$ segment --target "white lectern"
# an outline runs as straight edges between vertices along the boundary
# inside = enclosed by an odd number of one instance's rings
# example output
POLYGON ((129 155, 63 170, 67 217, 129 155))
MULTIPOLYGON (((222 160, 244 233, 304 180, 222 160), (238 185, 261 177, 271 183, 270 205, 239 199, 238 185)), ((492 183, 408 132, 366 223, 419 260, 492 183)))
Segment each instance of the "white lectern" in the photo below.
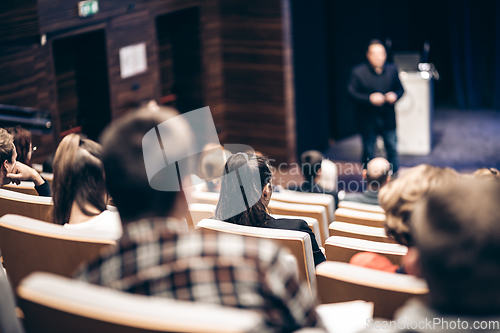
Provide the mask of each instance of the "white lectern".
POLYGON ((397 127, 398 145, 397 144, 398 153, 404 155, 426 155, 430 154, 432 145, 432 133, 433 97, 433 80, 429 72, 424 71, 420 72, 400 72, 399 77, 405 91, 403 96, 395 105, 397 127))

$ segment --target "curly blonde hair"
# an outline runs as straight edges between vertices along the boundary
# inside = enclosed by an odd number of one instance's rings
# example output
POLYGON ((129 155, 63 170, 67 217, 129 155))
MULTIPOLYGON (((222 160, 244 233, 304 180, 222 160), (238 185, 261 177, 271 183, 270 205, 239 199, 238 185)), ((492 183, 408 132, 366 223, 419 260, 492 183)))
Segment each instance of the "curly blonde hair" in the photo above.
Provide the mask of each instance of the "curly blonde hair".
POLYGON ((459 177, 459 175, 454 169, 448 168, 441 168, 426 164, 422 164, 410 169, 400 177, 380 189, 379 196, 379 200, 380 206, 386 211, 386 220, 385 227, 387 235, 393 238, 399 243, 403 245, 410 246, 412 242, 410 231, 411 215, 418 200, 430 190, 442 185, 450 181, 459 177))
POLYGON ((494 168, 481 168, 472 173, 473 177, 477 179, 495 180, 499 181, 500 179, 500 172, 498 169, 494 168))

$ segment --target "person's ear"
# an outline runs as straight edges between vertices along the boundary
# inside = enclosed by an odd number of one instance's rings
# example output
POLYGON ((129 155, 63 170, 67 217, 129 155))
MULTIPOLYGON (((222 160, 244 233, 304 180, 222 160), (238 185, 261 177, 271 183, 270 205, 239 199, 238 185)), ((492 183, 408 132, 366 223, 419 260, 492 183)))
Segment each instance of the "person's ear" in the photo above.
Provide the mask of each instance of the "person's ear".
POLYGON ((420 255, 418 249, 415 247, 409 247, 408 250, 407 254, 403 257, 403 263, 406 273, 417 277, 423 277, 421 276, 421 272, 420 255))
POLYGON ((363 179, 367 179, 367 169, 363 169, 362 172, 362 177, 363 179))

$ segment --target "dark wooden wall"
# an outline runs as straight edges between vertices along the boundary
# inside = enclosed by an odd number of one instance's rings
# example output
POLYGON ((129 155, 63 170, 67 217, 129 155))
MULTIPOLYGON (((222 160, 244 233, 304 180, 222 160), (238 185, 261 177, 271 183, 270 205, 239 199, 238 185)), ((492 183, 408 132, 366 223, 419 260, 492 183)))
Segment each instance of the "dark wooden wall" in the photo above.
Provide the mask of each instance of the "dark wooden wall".
POLYGON ((52 143, 45 139, 45 150, 53 149, 59 140, 59 134, 71 121, 62 127, 59 118, 65 110, 59 110, 58 100, 61 88, 57 84, 53 55, 53 43, 62 39, 100 30, 104 31, 106 42, 107 71, 109 84, 109 100, 112 117, 118 117, 146 99, 160 100, 168 91, 168 84, 162 84, 165 61, 161 52, 167 52, 158 41, 156 17, 195 7, 199 16, 198 31, 198 55, 189 54, 186 58, 201 57, 199 68, 188 74, 193 78, 180 84, 193 84, 201 87, 201 93, 193 93, 191 98, 198 104, 209 105, 222 142, 247 144, 280 162, 292 162, 295 157, 295 125, 293 79, 288 0, 259 0, 250 2, 241 0, 99 0, 100 13, 88 18, 78 18, 77 13, 77 0, 19 0, 0 3, 0 27, 7 29, 0 29, 0 103, 32 107, 50 110, 53 116, 55 133, 52 143), (141 42, 146 43, 148 71, 126 79, 120 78, 119 51, 122 47, 141 42), (46 37, 46 45, 41 45, 42 35, 46 37))
POLYGON ((252 1, 230 0, 221 0, 221 28, 224 72, 226 113, 225 129, 226 141, 247 144, 278 162, 292 162, 295 158, 295 115, 293 105, 293 92, 289 13, 288 0, 260 0, 252 1))

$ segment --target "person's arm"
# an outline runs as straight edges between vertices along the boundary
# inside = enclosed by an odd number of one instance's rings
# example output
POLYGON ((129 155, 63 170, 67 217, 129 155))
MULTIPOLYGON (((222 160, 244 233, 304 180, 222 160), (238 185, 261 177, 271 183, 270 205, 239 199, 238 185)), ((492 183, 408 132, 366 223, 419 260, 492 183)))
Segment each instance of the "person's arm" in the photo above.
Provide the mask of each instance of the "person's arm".
POLYGON ((404 93, 404 89, 400 81, 399 76, 396 69, 396 71, 394 85, 394 91, 398 97, 398 99, 401 98, 404 93))
POLYGON ((33 181, 35 185, 35 189, 40 196, 51 196, 51 190, 50 186, 37 171, 30 167, 20 162, 16 162, 11 173, 7 174, 6 178, 15 183, 18 184, 22 181, 33 181))
POLYGON ((297 279, 298 274, 296 265, 290 265, 287 259, 288 250, 282 248, 270 259, 270 265, 262 269, 265 272, 263 293, 265 298, 269 298, 272 302, 272 309, 268 309, 273 312, 273 318, 281 323, 281 332, 291 332, 302 328, 313 327, 322 327, 321 321, 316 311, 313 296, 309 287, 306 282, 301 282, 297 279))
POLYGON ((316 266, 322 262, 326 261, 326 258, 322 251, 317 243, 316 238, 314 233, 306 222, 302 220, 300 220, 298 231, 306 232, 309 234, 311 241, 312 247, 315 266, 316 266))
POLYGON ((357 74, 356 74, 354 70, 353 70, 350 77, 347 88, 348 93, 353 100, 357 103, 363 104, 366 105, 371 105, 370 98, 370 94, 360 92, 360 84, 361 84, 357 74))

